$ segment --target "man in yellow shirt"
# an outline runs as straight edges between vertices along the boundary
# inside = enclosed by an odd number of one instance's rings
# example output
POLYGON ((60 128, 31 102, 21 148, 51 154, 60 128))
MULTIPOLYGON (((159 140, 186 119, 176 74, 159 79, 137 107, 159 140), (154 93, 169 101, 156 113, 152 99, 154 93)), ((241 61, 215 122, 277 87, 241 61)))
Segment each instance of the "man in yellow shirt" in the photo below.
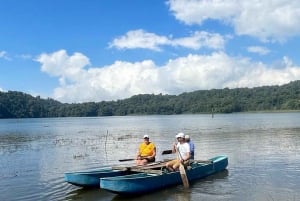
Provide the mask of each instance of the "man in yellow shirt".
POLYGON ((155 144, 149 141, 149 137, 148 135, 144 135, 143 140, 144 138, 144 142, 139 145, 139 147, 135 162, 136 162, 137 165, 144 165, 148 163, 149 162, 154 162, 155 160, 156 152, 156 148, 155 144))

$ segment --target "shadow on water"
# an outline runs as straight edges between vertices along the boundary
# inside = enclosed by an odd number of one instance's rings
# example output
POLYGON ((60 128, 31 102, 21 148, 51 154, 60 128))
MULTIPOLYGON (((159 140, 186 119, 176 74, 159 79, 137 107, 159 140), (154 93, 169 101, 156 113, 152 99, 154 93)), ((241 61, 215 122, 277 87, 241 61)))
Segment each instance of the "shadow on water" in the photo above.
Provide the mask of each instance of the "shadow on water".
MULTIPOLYGON (((217 173, 204 178, 203 180, 210 180, 214 181, 212 180, 224 179, 229 175, 229 171, 228 169, 224 169, 223 171, 217 173)), ((198 182, 202 181, 200 180, 196 180, 195 183, 198 182)))
POLYGON ((108 192, 99 188, 79 188, 81 189, 77 189, 70 192, 66 195, 64 200, 72 201, 76 201, 96 200, 112 200, 114 194, 108 192))
POLYGON ((112 200, 113 201, 141 201, 139 200, 147 201, 160 200, 169 201, 167 200, 174 201, 190 201, 191 199, 190 194, 191 196, 191 190, 189 189, 183 189, 183 187, 178 186, 174 186, 166 189, 148 193, 147 194, 134 196, 135 195, 129 196, 116 195, 112 200))

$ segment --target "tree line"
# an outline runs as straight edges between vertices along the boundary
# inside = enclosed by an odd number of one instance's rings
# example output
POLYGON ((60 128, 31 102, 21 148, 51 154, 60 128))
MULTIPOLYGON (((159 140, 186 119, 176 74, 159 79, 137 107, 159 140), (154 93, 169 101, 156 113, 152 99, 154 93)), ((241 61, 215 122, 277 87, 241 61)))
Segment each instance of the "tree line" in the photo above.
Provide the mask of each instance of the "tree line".
POLYGON ((160 115, 183 114, 212 113, 225 113, 263 111, 292 110, 300 110, 300 81, 293 81, 288 84, 277 86, 266 86, 251 88, 240 88, 232 89, 226 88, 222 89, 200 90, 187 93, 183 93, 179 95, 164 95, 144 94, 136 95, 126 99, 113 101, 92 102, 80 103, 62 103, 51 98, 43 99, 38 96, 34 97, 26 93, 13 91, 4 92, 0 92, 0 118, 34 118, 57 117, 83 117, 106 116, 144 115, 160 115))

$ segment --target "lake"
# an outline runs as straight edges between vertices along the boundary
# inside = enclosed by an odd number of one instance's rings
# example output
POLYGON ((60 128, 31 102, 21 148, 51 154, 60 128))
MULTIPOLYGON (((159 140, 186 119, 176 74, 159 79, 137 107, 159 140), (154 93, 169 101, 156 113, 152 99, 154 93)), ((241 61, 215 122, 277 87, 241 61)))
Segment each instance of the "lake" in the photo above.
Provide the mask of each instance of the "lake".
POLYGON ((0 119, 0 201, 35 200, 144 200, 167 200, 174 201, 199 200, 214 201, 218 200, 239 201, 271 201, 280 200, 291 201, 300 200, 300 113, 244 113, 228 114, 202 115, 132 116, 118 117, 68 118, 22 119, 0 119), (117 160, 135 157, 136 152, 144 134, 148 134, 157 147, 157 160, 173 158, 173 155, 161 155, 162 150, 170 149, 175 140, 175 135, 181 131, 190 136, 196 147, 195 159, 206 159, 218 155, 228 155, 229 163, 227 170, 192 183, 189 189, 185 190, 182 185, 178 185, 142 196, 134 197, 123 197, 98 189, 83 189, 64 182, 64 172, 92 169, 105 165, 114 165, 123 164, 117 160))

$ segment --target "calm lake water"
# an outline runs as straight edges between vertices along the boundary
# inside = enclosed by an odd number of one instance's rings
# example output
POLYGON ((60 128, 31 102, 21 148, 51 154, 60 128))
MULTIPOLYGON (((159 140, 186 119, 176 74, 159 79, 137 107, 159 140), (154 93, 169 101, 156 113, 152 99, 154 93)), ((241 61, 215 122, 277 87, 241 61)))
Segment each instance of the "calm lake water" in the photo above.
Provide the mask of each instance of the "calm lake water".
POLYGON ((293 201, 300 200, 300 113, 258 113, 250 114, 241 113, 221 115, 194 115, 151 116, 81 118, 24 119, 0 120, 0 201, 35 200, 140 200, 146 201, 161 200, 179 201, 198 200, 214 201, 218 200, 239 201, 273 201, 278 200, 293 201), (229 163, 227 170, 215 175, 193 182, 189 190, 184 190, 182 185, 175 186, 142 196, 130 198, 118 196, 100 189, 82 189, 64 182, 64 172, 91 169, 106 165, 119 165, 118 159, 133 158, 144 134, 150 135, 150 140, 156 144, 158 152, 157 160, 162 160, 173 156, 160 154, 162 150, 170 149, 175 139, 175 134, 180 131, 190 135, 196 147, 195 159, 206 159, 218 155, 228 155, 229 163))

